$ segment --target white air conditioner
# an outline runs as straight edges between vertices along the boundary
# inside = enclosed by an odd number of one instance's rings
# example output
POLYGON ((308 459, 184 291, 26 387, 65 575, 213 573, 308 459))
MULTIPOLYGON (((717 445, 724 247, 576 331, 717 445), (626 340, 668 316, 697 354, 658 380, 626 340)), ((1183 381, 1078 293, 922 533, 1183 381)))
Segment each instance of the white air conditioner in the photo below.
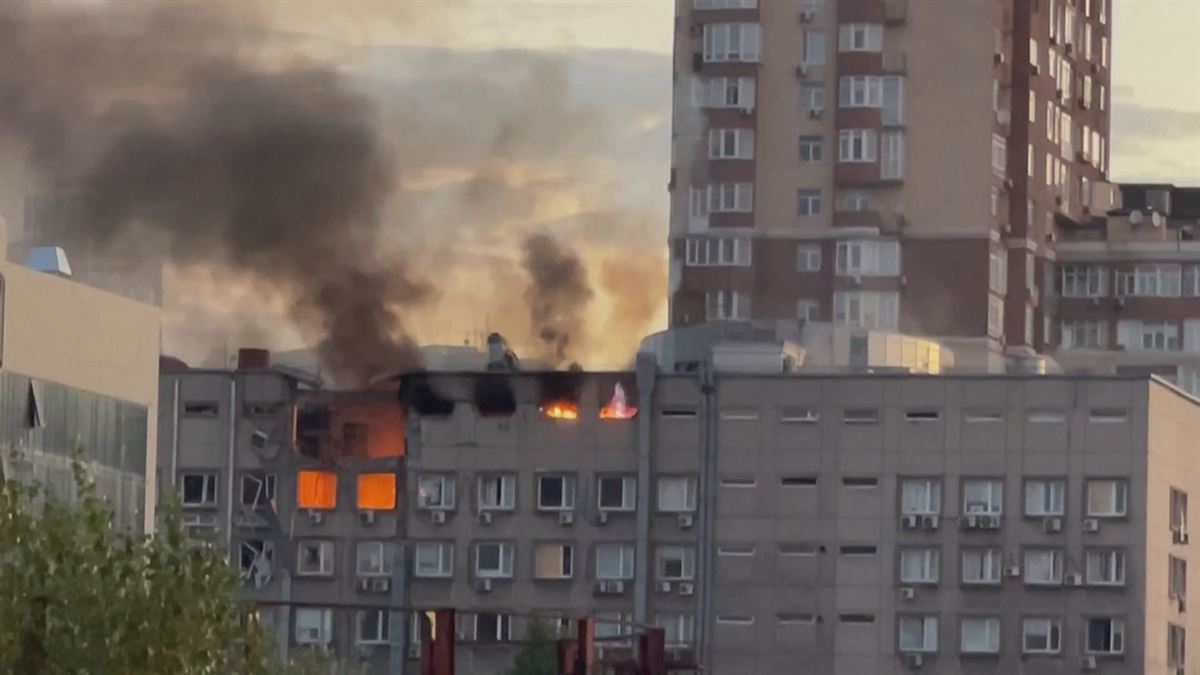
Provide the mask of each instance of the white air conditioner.
POLYGON ((1093 518, 1088 518, 1083 520, 1083 528, 1084 532, 1093 533, 1099 532, 1100 528, 1100 523, 1099 519, 1093 518))
POLYGON ((903 515, 901 519, 901 526, 903 529, 910 530, 918 528, 919 518, 915 515, 903 515))
POLYGON ((622 595, 625 591, 625 585, 623 581, 613 580, 597 581, 596 588, 597 595, 622 595))
POLYGON ((309 509, 307 513, 310 523, 314 525, 318 525, 323 522, 324 514, 320 511, 313 509, 309 509))
POLYGON ((569 526, 573 524, 574 520, 574 513, 570 511, 563 511, 558 514, 558 521, 560 525, 565 526, 569 526))
POLYGON ((921 517, 921 525, 924 530, 938 530, 940 523, 940 518, 936 515, 927 515, 921 517))
POLYGON ((389 578, 382 577, 380 578, 373 578, 371 581, 371 591, 377 593, 386 593, 390 591, 391 586, 389 578))
POLYGON ((924 663, 924 656, 919 653, 910 652, 903 655, 905 665, 909 668, 916 669, 923 667, 924 663))
POLYGON ((691 514, 680 514, 677 519, 678 525, 681 529, 686 529, 691 528, 694 524, 694 516, 691 514))
POLYGON ((1079 573, 1069 573, 1065 575, 1064 580, 1065 585, 1070 586, 1083 586, 1083 576, 1079 573))
POLYGON ((678 586, 679 594, 682 596, 690 596, 694 594, 695 588, 693 583, 679 583, 678 586))
POLYGON ((1012 578, 1021 578, 1021 570, 1020 566, 1016 565, 1011 565, 1004 568, 1004 573, 1007 577, 1012 578))
POLYGON ((820 119, 823 113, 823 108, 814 108, 809 110, 809 115, 810 119, 820 119))
POLYGON ((445 511, 441 510, 435 510, 430 512, 430 520, 432 524, 439 525, 444 524, 446 521, 447 515, 445 511))
POLYGON ((899 590, 900 599, 909 601, 914 600, 916 596, 915 588, 911 587, 901 587, 899 590))
POLYGON ((492 591, 492 580, 488 578, 475 579, 474 587, 476 592, 483 593, 487 593, 492 591))
POLYGON ((667 581, 663 582, 660 582, 657 587, 660 593, 669 593, 673 590, 673 586, 671 582, 667 581))
POLYGON ((966 530, 977 529, 979 525, 978 516, 974 514, 969 514, 960 520, 960 528, 966 530))
POLYGON ((748 117, 752 115, 754 111, 752 108, 742 108, 738 110, 740 114, 745 117, 748 117))
POLYGON ((1091 654, 1080 658, 1079 665, 1080 670, 1085 671, 1095 671, 1097 668, 1097 658, 1091 654))
POLYGON ((478 514, 478 522, 483 525, 490 525, 493 521, 493 514, 488 511, 483 511, 478 514))
POLYGON ((376 515, 375 511, 371 510, 364 510, 360 512, 360 518, 361 522, 365 525, 371 525, 375 523, 376 519, 376 515))
POLYGON ((1063 526, 1062 518, 1056 517, 1047 517, 1043 519, 1042 525, 1045 533, 1056 533, 1061 531, 1063 526))
POLYGON ((1001 518, 997 515, 982 515, 978 517, 978 527, 981 529, 999 529, 1001 525, 1001 518))

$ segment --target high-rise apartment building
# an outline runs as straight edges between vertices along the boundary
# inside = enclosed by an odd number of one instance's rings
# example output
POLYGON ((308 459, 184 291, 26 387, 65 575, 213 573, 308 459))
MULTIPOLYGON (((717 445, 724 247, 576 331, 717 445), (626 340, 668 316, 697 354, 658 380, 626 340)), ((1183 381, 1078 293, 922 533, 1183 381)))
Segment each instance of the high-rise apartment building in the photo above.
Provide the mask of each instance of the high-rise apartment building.
POLYGON ((1004 356, 1021 358, 1045 351, 1056 321, 1044 303, 1060 231, 1088 221, 1091 186, 1106 178, 1108 164, 1111 0, 1002 0, 975 2, 926 2, 907 0, 677 0, 671 206, 671 324, 679 326, 728 317, 818 320, 959 339, 959 364, 1001 367, 1004 356))

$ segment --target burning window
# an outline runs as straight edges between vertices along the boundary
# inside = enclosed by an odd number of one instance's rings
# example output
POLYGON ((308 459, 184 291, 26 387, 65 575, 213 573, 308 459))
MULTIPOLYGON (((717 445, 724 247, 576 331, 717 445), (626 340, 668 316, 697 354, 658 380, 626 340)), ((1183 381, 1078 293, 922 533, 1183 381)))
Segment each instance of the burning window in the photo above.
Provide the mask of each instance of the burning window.
POLYGON ((337 482, 337 475, 331 472, 308 470, 298 472, 297 479, 297 503, 299 508, 306 509, 332 509, 336 508, 337 482))
POLYGON ((345 456, 365 458, 369 456, 369 426, 365 424, 353 423, 347 423, 343 425, 343 450, 345 456))
POLYGON ((359 510, 391 510, 395 508, 397 497, 397 482, 396 475, 392 473, 372 473, 358 475, 358 494, 357 505, 359 510))
POLYGON ((475 378, 474 389, 476 405, 480 415, 486 417, 509 417, 516 413, 516 400, 511 386, 507 376, 482 375, 475 378))
POLYGON ((630 404, 624 386, 619 382, 614 386, 612 395, 604 406, 600 410, 599 415, 601 420, 626 420, 634 418, 636 416, 638 409, 630 404))
POLYGON ((400 393, 401 400, 411 409, 423 416, 447 416, 452 415, 455 407, 454 401, 442 396, 430 383, 427 376, 419 375, 406 378, 401 384, 400 393))
POLYGON ((562 420, 577 420, 579 416, 579 382, 581 375, 575 371, 565 373, 550 373, 541 379, 541 402, 539 408, 540 412, 548 418, 562 420))
POLYGON ((331 420, 331 414, 327 407, 322 406, 314 408, 297 410, 295 434, 297 448, 301 454, 315 458, 319 456, 322 435, 328 431, 331 420))

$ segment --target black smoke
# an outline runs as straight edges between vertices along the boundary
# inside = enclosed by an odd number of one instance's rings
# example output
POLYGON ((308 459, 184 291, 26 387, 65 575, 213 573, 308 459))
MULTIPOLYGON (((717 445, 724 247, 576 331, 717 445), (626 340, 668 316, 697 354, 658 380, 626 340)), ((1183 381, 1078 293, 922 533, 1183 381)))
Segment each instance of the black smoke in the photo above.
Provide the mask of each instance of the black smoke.
POLYGON ((584 264, 576 253, 548 235, 535 233, 524 240, 523 266, 530 279, 525 294, 529 310, 532 329, 543 347, 542 357, 558 365, 567 359, 580 356, 572 351, 572 339, 578 340, 583 337, 587 308, 593 296, 584 264))

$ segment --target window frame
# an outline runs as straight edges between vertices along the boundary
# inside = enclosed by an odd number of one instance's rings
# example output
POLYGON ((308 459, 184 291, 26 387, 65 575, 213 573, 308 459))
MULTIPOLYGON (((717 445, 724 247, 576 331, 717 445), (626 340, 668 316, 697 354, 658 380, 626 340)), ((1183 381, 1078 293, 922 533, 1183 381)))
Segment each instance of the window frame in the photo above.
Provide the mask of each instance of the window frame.
POLYGON ((1004 479, 977 477, 963 477, 961 486, 962 494, 962 515, 967 516, 1004 516, 1004 479), (988 486, 986 504, 986 510, 972 510, 972 502, 968 502, 970 487, 984 485, 988 486))
POLYGON ((552 513, 571 512, 575 510, 577 501, 577 477, 573 474, 562 472, 540 472, 535 475, 537 486, 537 511, 542 512, 552 513), (548 479, 556 479, 560 480, 561 499, 559 505, 548 505, 544 503, 543 481, 548 479))
POLYGON ((477 487, 476 496, 478 512, 510 512, 515 511, 516 507, 518 483, 518 476, 514 473, 485 473, 478 476, 476 483, 477 487), (487 503, 484 498, 485 494, 485 483, 498 480, 498 498, 495 504, 487 503))
POLYGON ((391 575, 391 562, 388 553, 387 542, 378 540, 364 540, 355 542, 355 566, 357 577, 386 577, 391 575), (364 569, 364 551, 368 551, 366 559, 370 565, 373 553, 377 554, 379 563, 378 569, 364 569), (369 551, 371 547, 375 551, 369 551))
POLYGON ((636 489, 636 476, 629 474, 608 474, 597 476, 596 481, 597 490, 596 499, 596 505, 599 512, 606 513, 628 513, 635 512, 637 508, 636 489), (622 489, 622 501, 620 506, 604 506, 604 489, 605 481, 621 480, 622 489))
POLYGON ((1022 582, 1028 586, 1061 586, 1064 582, 1065 554, 1062 547, 1036 546, 1024 548, 1022 555, 1022 582), (1030 556, 1045 554, 1050 556, 1050 576, 1045 579, 1037 579, 1031 578, 1030 556))
POLYGON ((595 579, 599 581, 633 581, 635 573, 635 565, 636 549, 633 544, 616 542, 606 542, 596 544, 593 556, 594 560, 593 568, 595 579), (602 570, 602 555, 614 552, 619 553, 617 562, 620 568, 616 576, 607 575, 608 570, 602 570))
POLYGON ((1128 578, 1128 556, 1125 550, 1117 547, 1087 547, 1084 552, 1084 581, 1088 586, 1099 587, 1121 588, 1125 586, 1128 578), (1093 560, 1096 558, 1100 559, 1101 569, 1093 570, 1093 560), (1107 571, 1109 573, 1108 577, 1102 577, 1093 576, 1093 571, 1100 573, 1107 571))
POLYGON ((966 655, 996 655, 1000 653, 1002 646, 1002 624, 999 616, 989 615, 969 615, 960 617, 959 626, 959 653, 966 655), (985 649, 968 649, 966 643, 968 622, 982 622, 985 627, 985 633, 984 637, 988 642, 985 649))
POLYGON ((997 586, 1001 585, 1004 569, 1004 559, 1003 552, 999 547, 981 546, 968 546, 960 549, 959 562, 959 575, 961 586, 997 586), (981 576, 977 579, 967 579, 967 571, 975 569, 974 565, 969 566, 966 559, 968 555, 978 555, 980 559, 979 570, 983 572, 994 570, 994 578, 981 576))
POLYGON ((554 541, 540 541, 534 543, 533 552, 533 577, 535 581, 568 581, 574 578, 576 569, 576 547, 572 542, 554 541), (558 550, 557 566, 560 573, 552 575, 542 575, 540 555, 542 551, 550 548, 554 547, 558 550))
POLYGON ((1125 651, 1126 626, 1124 617, 1116 616, 1088 616, 1084 622, 1084 653, 1089 655, 1106 656, 1124 655, 1125 651), (1110 650, 1096 650, 1092 648, 1092 626, 1094 621, 1109 621, 1109 636, 1110 650), (1120 649, 1112 649, 1119 642, 1120 649))
POLYGON ((697 506, 698 480, 694 475, 665 475, 657 477, 656 486, 656 504, 658 513, 673 514, 684 514, 695 513, 697 506), (669 487, 669 482, 683 482, 684 503, 682 508, 664 506, 664 487, 669 487))
POLYGON ((931 546, 903 546, 898 549, 897 561, 898 565, 898 578, 903 585, 926 585, 933 586, 938 584, 940 580, 940 566, 941 552, 939 548, 931 546), (911 555, 921 555, 920 566, 922 575, 918 577, 906 576, 906 558, 911 555))
POLYGON ((420 473, 417 477, 417 483, 415 492, 418 510, 435 511, 452 511, 456 508, 457 488, 457 478, 454 474, 434 473, 420 473), (422 493, 424 482, 431 479, 440 480, 439 493, 439 503, 435 504, 425 499, 422 493))
MULTIPOLYGON (((1061 618, 1048 616, 1022 616, 1021 630, 1022 640, 1021 645, 1023 654, 1038 655, 1054 655, 1062 653, 1063 622, 1061 618), (1043 623, 1046 629, 1044 635, 1046 649, 1030 649, 1029 644, 1029 638, 1031 634, 1029 628, 1031 623, 1043 623)), ((1041 636, 1036 633, 1032 635, 1041 636)))
POLYGON ((180 496, 182 508, 189 509, 215 508, 219 499, 219 473, 210 471, 187 471, 181 473, 180 484, 180 496), (201 501, 187 499, 187 479, 201 479, 201 501))
POLYGON ((667 545, 658 545, 655 550, 655 579, 660 582, 689 582, 695 580, 696 566, 696 551, 694 547, 682 544, 669 544, 667 545), (664 571, 664 564, 668 564, 676 560, 679 561, 680 575, 667 575, 664 571), (678 557, 667 557, 668 554, 678 553, 678 557))
POLYGON ((429 579, 450 578, 454 575, 454 543, 446 541, 416 541, 413 545, 413 576, 417 578, 429 579), (436 550, 438 570, 434 573, 423 572, 421 563, 422 553, 436 550))
POLYGON ((378 609, 358 609, 355 614, 355 643, 359 645, 366 645, 371 646, 388 644, 390 640, 390 611, 384 608, 378 609), (364 639, 364 630, 369 612, 377 617, 375 635, 369 639, 364 639))
POLYGON ((1085 512, 1088 518, 1105 519, 1123 519, 1129 516, 1129 484, 1127 480, 1116 478, 1090 478, 1085 480, 1085 512), (1112 499, 1114 510, 1102 512, 1093 510, 1092 489, 1101 484, 1111 484, 1113 491, 1112 499), (1119 509, 1115 508, 1119 505, 1119 509))
POLYGON ((1024 515, 1030 518, 1065 517, 1067 501, 1067 484, 1065 479, 1059 478, 1034 477, 1036 478, 1026 478, 1024 486, 1024 515), (1031 488, 1042 485, 1042 493, 1038 510, 1031 510, 1031 488), (1054 493, 1058 492, 1058 511, 1048 510, 1047 503, 1049 503, 1049 509, 1053 509, 1055 502, 1054 493))
POLYGON ((473 544, 474 561, 473 568, 475 577, 481 579, 491 579, 500 580, 513 579, 515 574, 515 544, 510 541, 480 541, 473 544), (497 547, 497 555, 498 569, 485 569, 481 567, 482 558, 481 554, 483 547, 497 547))
POLYGON ((942 513, 942 482, 941 478, 903 477, 900 482, 900 510, 902 515, 937 516, 942 513), (918 503, 915 507, 908 503, 906 488, 910 485, 924 485, 924 504, 918 503))
POLYGON ((303 538, 296 541, 296 547, 297 553, 295 567, 295 576, 300 577, 306 577, 329 578, 335 575, 335 566, 336 548, 334 540, 318 538, 303 538), (318 553, 318 567, 314 570, 302 568, 306 565, 304 548, 315 546, 318 553))
POLYGON ((896 626, 898 634, 897 638, 898 650, 902 653, 914 653, 929 654, 938 652, 940 618, 936 615, 902 614, 897 616, 896 626), (921 645, 905 645, 905 625, 914 621, 921 621, 921 645))

